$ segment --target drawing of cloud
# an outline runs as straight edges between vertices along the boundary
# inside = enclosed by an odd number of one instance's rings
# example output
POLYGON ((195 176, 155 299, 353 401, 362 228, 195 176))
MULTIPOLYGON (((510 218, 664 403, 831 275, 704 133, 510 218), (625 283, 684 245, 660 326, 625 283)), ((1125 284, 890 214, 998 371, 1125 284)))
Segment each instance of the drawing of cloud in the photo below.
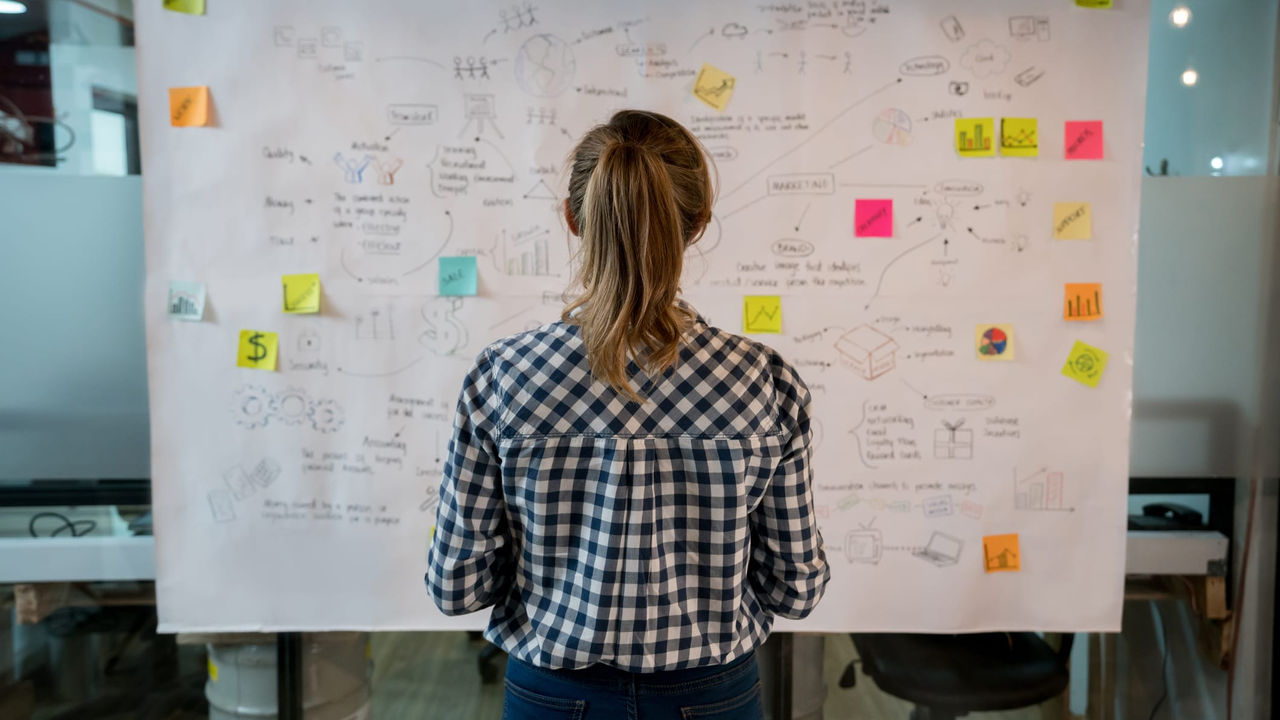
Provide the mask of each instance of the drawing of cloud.
POLYGON ((1010 59, 1011 55, 1008 49, 995 43, 987 38, 970 47, 960 61, 961 66, 971 71, 976 77, 983 78, 998 74, 1004 70, 1010 59))

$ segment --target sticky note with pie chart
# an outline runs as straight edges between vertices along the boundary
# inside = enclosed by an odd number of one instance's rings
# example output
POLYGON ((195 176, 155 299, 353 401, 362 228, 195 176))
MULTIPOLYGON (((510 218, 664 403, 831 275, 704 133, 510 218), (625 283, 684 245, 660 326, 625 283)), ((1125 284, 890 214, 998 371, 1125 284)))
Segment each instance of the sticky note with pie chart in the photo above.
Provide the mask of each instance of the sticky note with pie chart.
POLYGON ((1096 388, 1107 365, 1110 356, 1106 351, 1077 340, 1074 344, 1060 373, 1089 387, 1096 388))
POLYGON ((978 359, 992 361, 1006 361, 1013 360, 1015 356, 1015 351, 1012 326, 1007 324, 981 324, 976 326, 975 341, 975 348, 978 359))

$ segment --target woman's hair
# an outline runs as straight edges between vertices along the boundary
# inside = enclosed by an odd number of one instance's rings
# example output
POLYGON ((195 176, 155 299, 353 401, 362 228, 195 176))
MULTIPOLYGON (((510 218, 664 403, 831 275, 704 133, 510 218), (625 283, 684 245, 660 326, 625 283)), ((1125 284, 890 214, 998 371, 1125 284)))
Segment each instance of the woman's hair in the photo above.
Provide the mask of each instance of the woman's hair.
POLYGON ((699 240, 710 219, 714 193, 708 157, 699 141, 686 128, 662 114, 626 109, 587 132, 572 153, 568 209, 581 240, 577 279, 583 290, 562 312, 562 320, 579 325, 593 374, 633 401, 644 402, 627 381, 627 364, 631 357, 650 375, 663 373, 677 362, 682 336, 693 315, 675 302, 687 247, 699 240))

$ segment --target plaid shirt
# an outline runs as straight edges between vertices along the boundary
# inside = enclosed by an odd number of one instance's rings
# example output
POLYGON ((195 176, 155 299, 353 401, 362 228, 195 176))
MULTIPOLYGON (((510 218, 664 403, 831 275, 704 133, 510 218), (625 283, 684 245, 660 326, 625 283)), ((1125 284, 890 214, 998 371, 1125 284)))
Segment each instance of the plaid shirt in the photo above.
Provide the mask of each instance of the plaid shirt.
POLYGON ((699 313, 674 368, 650 381, 632 360, 627 370, 646 403, 630 402, 591 375, 578 327, 559 321, 494 342, 479 355, 463 383, 441 487, 436 534, 429 553, 426 585, 441 611, 452 616, 494 607, 485 636, 513 656, 541 667, 577 668, 600 663, 639 673, 725 663, 757 647, 768 635, 774 615, 802 619, 818 604, 830 575, 813 511, 809 390, 793 368, 768 346, 709 326, 699 313))

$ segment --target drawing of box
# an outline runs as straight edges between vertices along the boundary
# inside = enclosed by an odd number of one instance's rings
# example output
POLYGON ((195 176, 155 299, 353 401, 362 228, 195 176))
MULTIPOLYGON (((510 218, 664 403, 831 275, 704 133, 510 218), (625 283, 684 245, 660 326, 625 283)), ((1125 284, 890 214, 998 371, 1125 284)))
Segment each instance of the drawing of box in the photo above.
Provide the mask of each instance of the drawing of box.
POLYGON ((874 379, 896 367, 896 352, 898 345, 891 337, 868 325, 862 325, 842 335, 836 343, 837 350, 846 357, 861 376, 868 380, 874 379))
POLYGON ((944 422, 944 428, 935 430, 935 437, 934 456, 938 459, 971 459, 973 451, 973 431, 962 427, 964 421, 954 424, 948 424, 944 422))

